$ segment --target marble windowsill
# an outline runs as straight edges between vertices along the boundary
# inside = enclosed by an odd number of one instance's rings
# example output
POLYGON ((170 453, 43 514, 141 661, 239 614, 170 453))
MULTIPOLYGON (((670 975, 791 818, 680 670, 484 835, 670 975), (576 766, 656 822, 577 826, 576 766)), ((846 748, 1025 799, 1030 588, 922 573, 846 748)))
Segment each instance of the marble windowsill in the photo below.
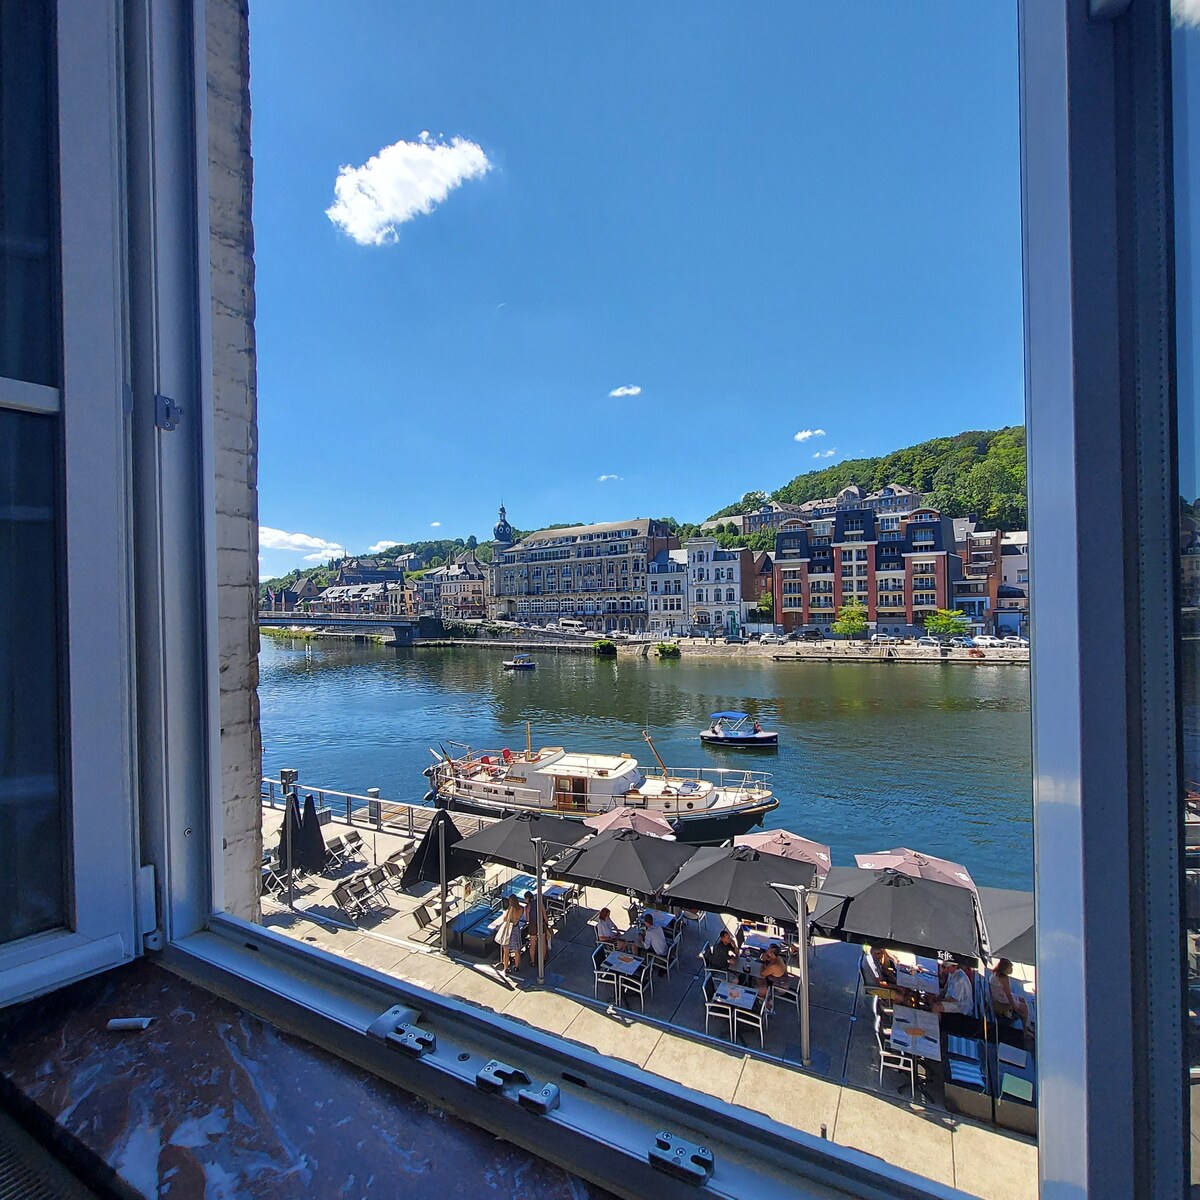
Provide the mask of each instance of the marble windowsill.
POLYGON ((7 1093, 36 1123, 60 1134, 117 1189, 136 1196, 189 1198, 396 1197, 412 1200, 489 1195, 521 1200, 607 1200, 607 1195, 560 1169, 445 1113, 153 964, 140 962, 0 1013, 0 1075, 7 1093), (108 1032, 110 1016, 153 1015, 155 1022, 144 1032, 108 1032))

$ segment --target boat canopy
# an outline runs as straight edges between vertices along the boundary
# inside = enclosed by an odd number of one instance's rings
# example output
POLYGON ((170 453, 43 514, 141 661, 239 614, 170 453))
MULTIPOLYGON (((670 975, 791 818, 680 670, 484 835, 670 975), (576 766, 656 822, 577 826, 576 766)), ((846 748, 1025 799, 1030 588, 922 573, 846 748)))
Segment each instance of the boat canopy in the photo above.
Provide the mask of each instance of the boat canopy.
POLYGON ((730 711, 725 711, 712 714, 710 719, 714 721, 719 719, 738 720, 743 720, 748 719, 748 714, 742 712, 730 711))

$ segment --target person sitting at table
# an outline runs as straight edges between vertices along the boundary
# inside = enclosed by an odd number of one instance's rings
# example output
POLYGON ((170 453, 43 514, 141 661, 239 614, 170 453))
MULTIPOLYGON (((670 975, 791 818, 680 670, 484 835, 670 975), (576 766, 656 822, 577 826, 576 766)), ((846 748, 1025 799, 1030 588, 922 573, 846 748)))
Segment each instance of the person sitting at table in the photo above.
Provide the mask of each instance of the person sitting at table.
POLYGON ((874 964, 877 976, 882 984, 895 988, 897 981, 897 966, 896 962, 887 949, 881 946, 871 947, 870 956, 874 964))
POLYGON ((1010 960, 1001 957, 992 970, 989 982, 989 988, 992 1005, 998 1019, 1004 1022, 1014 1022, 1018 1017, 1024 1026, 1028 1026, 1028 1006, 1024 998, 1013 994, 1011 983, 1013 965, 1010 960))
POLYGON ((726 929, 722 929, 717 941, 709 947, 705 956, 705 965, 707 969, 727 973, 736 972, 738 964, 738 949, 730 932, 726 929))
MULTIPOLYGON (((642 946, 649 952, 664 960, 667 956, 668 944, 664 930, 656 924, 652 916, 648 913, 642 918, 641 934, 642 946)), ((665 974, 665 969, 661 966, 656 970, 659 975, 665 974)))
POLYGON ((760 956, 762 967, 757 979, 758 996, 765 999, 768 995, 773 982, 786 980, 787 976, 786 966, 781 955, 781 946, 777 943, 772 943, 760 956))
POLYGON ((595 923, 596 934, 598 942, 610 943, 616 947, 621 941, 621 932, 611 917, 610 909, 606 907, 598 912, 595 923))
POLYGON ((942 1027, 948 1033, 960 1036, 972 1036, 976 1031, 974 992, 970 978, 952 958, 945 963, 946 975, 945 985, 941 997, 931 1002, 931 1009, 942 1017, 942 1027))

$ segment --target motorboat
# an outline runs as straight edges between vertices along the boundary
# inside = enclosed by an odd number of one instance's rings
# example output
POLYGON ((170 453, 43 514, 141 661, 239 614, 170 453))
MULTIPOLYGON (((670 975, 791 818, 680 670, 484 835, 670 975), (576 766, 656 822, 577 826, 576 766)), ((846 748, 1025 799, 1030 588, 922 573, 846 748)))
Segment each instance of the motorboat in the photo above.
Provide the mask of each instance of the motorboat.
POLYGON ((504 670, 518 671, 525 670, 532 670, 536 669, 536 663, 529 654, 517 654, 510 660, 504 660, 502 664, 504 670))
POLYGON ((705 744, 724 747, 773 749, 778 747, 778 732, 762 730, 756 719, 745 713, 733 711, 712 713, 710 727, 702 731, 699 736, 705 744))
POLYGON ((500 818, 531 810, 579 820, 620 807, 641 809, 667 819, 680 842, 719 843, 755 828, 778 806, 767 772, 707 767, 667 768, 646 735, 658 769, 643 769, 632 755, 574 752, 558 746, 482 752, 450 742, 451 749, 433 753, 438 762, 424 772, 431 784, 429 800, 455 811, 500 818))

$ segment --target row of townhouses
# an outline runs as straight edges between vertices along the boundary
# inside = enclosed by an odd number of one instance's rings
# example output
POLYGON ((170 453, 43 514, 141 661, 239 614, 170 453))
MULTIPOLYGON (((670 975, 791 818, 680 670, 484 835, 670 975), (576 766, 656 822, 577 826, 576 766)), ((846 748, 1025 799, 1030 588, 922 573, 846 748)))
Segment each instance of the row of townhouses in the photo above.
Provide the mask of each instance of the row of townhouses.
POLYGON ((692 536, 683 547, 667 524, 649 518, 538 531, 517 541, 502 505, 494 530, 490 565, 468 549, 448 563, 406 581, 407 562, 347 558, 337 565, 331 586, 321 590, 305 578, 267 600, 278 611, 334 612, 522 621, 542 626, 570 619, 596 632, 645 632, 662 637, 690 634, 729 634, 749 626, 830 633, 839 607, 856 600, 864 605, 873 631, 903 635, 920 634, 926 615, 938 608, 958 608, 967 615, 972 632, 1025 633, 1028 609, 1028 534, 981 529, 973 517, 951 518, 924 504, 922 495, 898 484, 868 494, 852 486, 832 497, 799 505, 768 505, 739 519, 775 530, 773 552, 722 547, 712 535, 692 536))

